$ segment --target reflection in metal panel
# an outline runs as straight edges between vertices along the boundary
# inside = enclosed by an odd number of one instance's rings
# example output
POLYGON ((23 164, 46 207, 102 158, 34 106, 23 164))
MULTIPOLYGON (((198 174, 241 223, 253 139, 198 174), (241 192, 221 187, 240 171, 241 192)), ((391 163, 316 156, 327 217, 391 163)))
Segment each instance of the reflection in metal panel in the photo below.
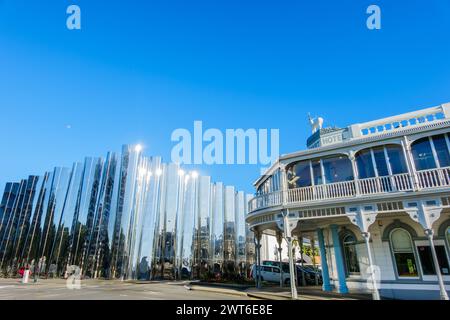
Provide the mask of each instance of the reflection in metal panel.
POLYGON ((224 240, 224 272, 228 274, 235 272, 236 250, 235 227, 236 229, 235 216, 235 192, 234 187, 226 186, 224 196, 225 205, 224 218, 225 229, 224 240))
POLYGON ((235 247, 236 257, 236 262, 237 272, 242 275, 246 275, 246 253, 245 255, 246 247, 246 227, 245 223, 237 223, 240 221, 245 221, 245 197, 244 192, 241 191, 236 193, 235 200, 235 241, 236 249, 235 247))
POLYGON ((215 183, 212 188, 213 199, 212 204, 212 223, 211 246, 211 253, 213 268, 213 273, 217 274, 223 272, 224 246, 224 189, 222 183, 215 183))
POLYGON ((64 277, 77 265, 83 277, 149 280, 154 279, 187 279, 202 278, 232 273, 245 275, 254 259, 254 244, 244 219, 249 196, 221 183, 212 183, 209 176, 200 176, 194 172, 185 172, 175 163, 163 163, 159 157, 150 158, 143 156, 140 149, 135 146, 123 146, 121 156, 109 152, 105 158, 86 158, 83 163, 74 163, 72 168, 57 168, 40 176, 31 176, 19 183, 7 183, 0 205, 0 268, 3 275, 14 276, 20 267, 27 266, 42 277, 64 277))
POLYGON ((211 178, 207 176, 199 177, 199 182, 197 199, 198 203, 198 229, 195 242, 196 248, 196 262, 198 265, 198 271, 197 278, 205 278, 211 270, 212 265, 211 262, 210 249, 211 223, 212 213, 211 178))

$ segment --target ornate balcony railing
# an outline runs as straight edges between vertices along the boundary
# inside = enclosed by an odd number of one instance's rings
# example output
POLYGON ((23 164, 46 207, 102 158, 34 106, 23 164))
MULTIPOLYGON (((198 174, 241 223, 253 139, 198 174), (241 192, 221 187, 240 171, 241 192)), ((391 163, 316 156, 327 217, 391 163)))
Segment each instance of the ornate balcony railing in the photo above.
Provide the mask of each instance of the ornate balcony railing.
POLYGON ((432 188, 436 188, 450 186, 450 167, 446 167, 444 168, 425 170, 417 172, 418 183, 419 187, 423 189, 432 188))
POLYGON ((277 191, 275 192, 269 193, 257 196, 253 198, 249 201, 249 212, 265 208, 277 206, 282 204, 282 196, 283 192, 281 191, 277 191))
MULTIPOLYGON (((408 173, 363 179, 320 185, 290 189, 286 191, 285 204, 289 205, 294 204, 300 204, 319 201, 338 199, 347 199, 361 197, 371 195, 378 195, 392 193, 410 192, 416 189, 421 190, 446 187, 450 187, 450 167, 436 169, 418 171, 416 175, 417 179, 415 184, 413 177, 408 173)), ((283 205, 284 191, 277 191, 270 193, 256 196, 249 201, 249 212, 283 205)))
POLYGON ((365 195, 377 194, 408 191, 412 191, 414 186, 411 178, 409 174, 398 174, 396 175, 370 178, 366 179, 356 180, 359 186, 360 194, 365 195))
POLYGON ((291 189, 286 192, 288 193, 287 202, 290 203, 305 202, 331 199, 352 197, 355 196, 355 181, 348 181, 344 182, 305 187, 301 188, 291 189))

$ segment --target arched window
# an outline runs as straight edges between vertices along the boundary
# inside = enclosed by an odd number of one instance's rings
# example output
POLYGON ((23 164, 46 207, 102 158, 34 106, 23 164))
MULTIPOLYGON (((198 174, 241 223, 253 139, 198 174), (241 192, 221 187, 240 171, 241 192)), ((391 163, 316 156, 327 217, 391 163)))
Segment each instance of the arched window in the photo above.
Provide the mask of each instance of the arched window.
POLYGON ((449 147, 447 138, 448 140, 447 134, 445 135, 437 135, 432 137, 432 140, 433 146, 436 152, 437 160, 439 167, 446 167, 450 166, 450 155, 449 151, 450 145, 449 147))
POLYGON ((427 137, 414 142, 411 148, 411 150, 415 164, 416 170, 424 170, 436 168, 436 162, 434 158, 431 144, 430 139, 427 137))
POLYGON ((353 274, 360 274, 360 269, 359 265, 357 252, 356 248, 357 240, 354 234, 347 230, 341 237, 342 244, 344 256, 346 270, 347 276, 353 274))
POLYGON ((324 174, 324 179, 325 183, 332 183, 345 181, 349 181, 354 179, 351 161, 345 156, 336 156, 334 157, 326 158, 322 159, 323 168, 324 174))
POLYGON ((397 273, 399 277, 418 277, 418 274, 415 256, 413 248, 413 245, 410 234, 404 229, 399 228, 392 231, 390 237, 391 244, 397 269, 397 273))
POLYGON ((356 160, 358 170, 359 178, 364 179, 374 177, 378 177, 399 174, 408 172, 408 170, 402 148, 397 145, 388 145, 384 146, 365 149, 357 153, 356 160))
POLYGON ((351 161, 345 155, 341 155, 337 156, 334 156, 321 159, 314 159, 310 161, 302 161, 291 164, 287 168, 287 172, 289 188, 298 188, 327 183, 327 184, 346 181, 350 181, 354 179, 351 161))
POLYGON ((371 177, 375 177, 375 172, 372 160, 371 151, 370 149, 366 149, 357 153, 356 159, 358 170, 358 175, 360 179, 370 178, 371 177))
POLYGON ((287 176, 288 180, 289 188, 297 188, 304 187, 312 185, 311 179, 311 175, 310 162, 308 161, 301 161, 290 165, 287 169, 287 176))
POLYGON ((446 231, 446 238, 448 246, 450 247, 450 227, 448 227, 446 231))
POLYGON ((278 169, 274 174, 268 177, 267 178, 258 188, 256 194, 259 195, 270 193, 280 190, 280 178, 281 180, 280 172, 278 169))
POLYGON ((446 167, 450 166, 450 143, 449 139, 448 134, 437 135, 430 137, 426 137, 418 140, 413 143, 411 147, 411 150, 415 165, 416 170, 422 170, 433 169, 439 167, 446 167))

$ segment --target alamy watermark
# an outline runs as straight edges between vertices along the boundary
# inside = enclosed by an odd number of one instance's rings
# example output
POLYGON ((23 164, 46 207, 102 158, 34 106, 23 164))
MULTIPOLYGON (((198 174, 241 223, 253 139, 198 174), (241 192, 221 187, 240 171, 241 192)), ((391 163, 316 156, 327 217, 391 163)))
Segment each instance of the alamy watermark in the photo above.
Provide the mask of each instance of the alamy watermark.
POLYGON ((81 288, 81 268, 75 265, 70 265, 72 266, 68 266, 66 273, 67 274, 66 285, 67 289, 72 290, 80 290, 81 288))
POLYGON ((366 24, 367 28, 370 30, 380 30, 381 28, 381 10, 379 6, 377 5, 371 5, 367 8, 366 13, 370 15, 367 19, 366 24))
MULTIPOLYGON (((73 4, 68 6, 66 12, 68 15, 66 22, 66 25, 69 30, 81 30, 81 9, 77 4, 73 4)), ((379 6, 372 4, 367 8, 366 12, 369 16, 366 21, 366 25, 369 30, 381 30, 381 10, 379 6)))
POLYGON ((215 128, 204 129, 202 121, 194 121, 192 132, 184 128, 180 128, 173 131, 171 137, 171 141, 176 143, 173 147, 171 153, 171 161, 177 163, 187 165, 212 165, 216 164, 221 165, 225 164, 230 165, 236 164, 241 165, 247 164, 267 167, 273 164, 279 158, 279 129, 226 129, 224 132, 215 128))
POLYGON ((81 10, 79 6, 77 5, 71 5, 67 8, 66 12, 68 15, 66 22, 66 25, 69 30, 81 30, 81 10))

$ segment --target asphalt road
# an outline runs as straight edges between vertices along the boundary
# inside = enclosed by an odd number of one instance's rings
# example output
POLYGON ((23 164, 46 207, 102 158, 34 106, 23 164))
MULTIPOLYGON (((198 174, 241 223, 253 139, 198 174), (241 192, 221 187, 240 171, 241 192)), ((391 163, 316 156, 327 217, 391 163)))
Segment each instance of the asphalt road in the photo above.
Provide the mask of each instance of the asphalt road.
POLYGON ((0 279, 0 300, 248 300, 248 297, 207 291, 193 290, 188 290, 185 288, 186 282, 169 282, 167 281, 146 283, 142 284, 117 281, 87 280, 81 281, 80 289, 69 289, 66 284, 65 280, 56 279, 48 280, 40 280, 36 283, 22 284, 19 279, 0 279))

